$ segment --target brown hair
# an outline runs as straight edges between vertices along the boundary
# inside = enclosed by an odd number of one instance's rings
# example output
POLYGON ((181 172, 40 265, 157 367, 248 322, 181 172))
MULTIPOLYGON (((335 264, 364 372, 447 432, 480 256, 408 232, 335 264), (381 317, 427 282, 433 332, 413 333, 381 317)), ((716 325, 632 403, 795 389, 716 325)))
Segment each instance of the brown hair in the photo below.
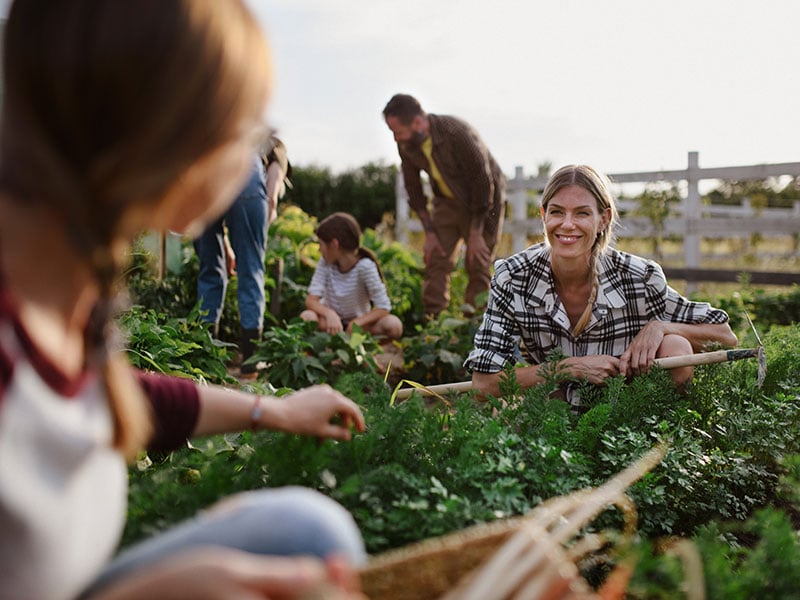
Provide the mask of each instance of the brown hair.
POLYGON ((567 165, 557 170, 550 178, 543 192, 541 202, 542 208, 546 210, 550 201, 561 189, 573 185, 578 186, 590 192, 596 201, 599 212, 610 210, 611 217, 605 228, 599 232, 592 248, 592 266, 594 283, 587 307, 574 329, 572 334, 578 336, 588 323, 597 291, 599 272, 599 257, 607 251, 614 239, 614 231, 619 219, 615 201, 610 189, 610 182, 609 178, 588 165, 567 165))
POLYGON ((60 218, 72 242, 90 265, 102 293, 87 333, 87 353, 102 371, 114 419, 115 445, 129 455, 140 447, 149 426, 142 395, 122 354, 109 348, 114 281, 119 269, 110 248, 118 239, 123 218, 134 204, 156 207, 176 180, 198 161, 241 134, 242 123, 259 121, 265 105, 271 76, 268 48, 258 25, 241 0, 139 0, 133 3, 104 0, 74 0, 67 2, 24 0, 12 4, 5 31, 3 116, 0 126, 0 188, 16 201, 44 206, 60 218))
POLYGON ((343 212, 337 212, 331 214, 320 222, 315 233, 320 240, 329 243, 335 239, 338 241, 340 248, 351 251, 355 250, 360 258, 367 258, 375 262, 382 280, 383 275, 375 253, 371 250, 360 245, 362 231, 357 221, 351 214, 343 212))
POLYGON ((412 96, 407 94, 395 94, 389 101, 383 110, 383 117, 393 117, 398 118, 401 123, 405 125, 409 124, 418 116, 425 116, 426 114, 418 100, 412 96))

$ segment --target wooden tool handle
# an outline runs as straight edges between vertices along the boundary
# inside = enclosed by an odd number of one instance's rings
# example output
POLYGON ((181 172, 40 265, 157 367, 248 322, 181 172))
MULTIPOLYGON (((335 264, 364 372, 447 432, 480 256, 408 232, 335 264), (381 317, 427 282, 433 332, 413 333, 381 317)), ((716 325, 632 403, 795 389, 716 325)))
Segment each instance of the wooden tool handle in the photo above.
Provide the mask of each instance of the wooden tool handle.
MULTIPOLYGON (((666 369, 717 363, 739 360, 758 356, 759 348, 721 350, 687 355, 659 358, 655 359, 655 363, 666 369)), ((433 385, 422 388, 410 387, 397 390, 396 399, 407 399, 415 390, 424 396, 440 395, 452 392, 464 392, 472 389, 472 381, 457 382, 433 385)))
POLYGON ((397 391, 396 398, 401 399, 407 399, 415 390, 424 396, 429 396, 439 394, 445 394, 451 392, 463 392, 472 389, 472 381, 463 381, 461 382, 449 383, 433 385, 422 388, 411 387, 407 388, 403 388, 397 391))
POLYGON ((758 348, 753 348, 749 349, 722 350, 672 357, 657 358, 654 362, 664 368, 669 369, 682 367, 725 362, 749 358, 756 357, 758 353, 758 348))

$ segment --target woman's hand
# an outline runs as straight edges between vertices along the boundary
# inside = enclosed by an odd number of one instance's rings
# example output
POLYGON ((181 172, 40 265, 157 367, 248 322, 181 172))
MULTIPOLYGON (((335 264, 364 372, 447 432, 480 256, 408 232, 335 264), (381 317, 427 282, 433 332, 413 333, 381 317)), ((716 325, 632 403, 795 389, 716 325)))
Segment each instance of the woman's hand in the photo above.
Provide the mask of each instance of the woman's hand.
POLYGON ((225 257, 226 269, 228 276, 233 276, 236 272, 236 256, 230 241, 227 233, 223 233, 224 245, 224 251, 225 257))
POLYGON ((123 600, 143 598, 158 598, 162 600, 176 600, 186 598, 198 600, 291 600, 312 597, 315 591, 325 591, 325 599, 342 600, 364 600, 357 573, 341 558, 329 558, 326 562, 310 557, 287 557, 263 556, 223 547, 211 547, 190 550, 123 577, 91 596, 89 600, 123 600))
POLYGON ((620 360, 610 355, 588 355, 590 356, 572 357, 565 359, 559 363, 559 367, 566 368, 573 378, 578 379, 585 380, 592 384, 599 385, 603 384, 607 378, 620 374, 620 360))
POLYGON ((620 358, 620 373, 626 376, 646 373, 652 366, 659 348, 666 333, 666 323, 654 320, 647 323, 636 336, 620 358))
POLYGON ((342 440, 351 440, 351 427, 362 433, 366 429, 363 415, 357 404, 327 385, 316 385, 280 398, 271 398, 269 412, 275 422, 269 423, 269 427, 298 434, 342 440))

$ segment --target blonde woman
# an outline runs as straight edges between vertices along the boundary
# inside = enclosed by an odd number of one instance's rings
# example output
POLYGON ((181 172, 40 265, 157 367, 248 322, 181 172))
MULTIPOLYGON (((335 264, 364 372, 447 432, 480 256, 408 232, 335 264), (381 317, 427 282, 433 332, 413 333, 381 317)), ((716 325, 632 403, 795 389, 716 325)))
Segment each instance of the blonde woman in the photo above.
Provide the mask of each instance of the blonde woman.
POLYGON ((351 518, 341 506, 314 492, 297 488, 249 492, 226 501, 196 519, 133 549, 109 564, 124 525, 127 493, 126 461, 144 446, 173 449, 192 436, 249 428, 270 428, 345 440, 365 425, 358 406, 326 386, 309 388, 283 400, 135 372, 115 342, 113 319, 118 296, 117 279, 131 241, 143 228, 196 232, 224 212, 242 185, 264 130, 263 118, 271 84, 269 54, 261 30, 241 0, 71 0, 15 0, 5 27, 3 115, 0 133, 0 505, 0 598, 72 599, 80 595, 92 598, 296 598, 321 585, 332 587, 344 598, 356 597, 352 565, 364 559, 363 543, 351 518))
MULTIPOLYGON (((551 351, 558 348, 568 356, 558 364, 569 379, 599 384, 616 375, 634 376, 650 369, 655 358, 696 353, 711 343, 733 346, 738 342, 728 323, 728 314, 705 303, 689 301, 668 285, 661 267, 655 262, 611 248, 617 213, 608 178, 587 165, 569 165, 558 170, 550 179, 542 196, 541 213, 547 240, 498 263, 492 282, 488 306, 466 364, 472 371, 473 384, 483 394, 497 395, 504 366, 516 363, 520 352, 526 365, 516 369, 517 380, 525 388, 544 382, 542 367, 551 351)), ((680 386, 694 375, 691 366, 670 371, 675 383, 680 386)))

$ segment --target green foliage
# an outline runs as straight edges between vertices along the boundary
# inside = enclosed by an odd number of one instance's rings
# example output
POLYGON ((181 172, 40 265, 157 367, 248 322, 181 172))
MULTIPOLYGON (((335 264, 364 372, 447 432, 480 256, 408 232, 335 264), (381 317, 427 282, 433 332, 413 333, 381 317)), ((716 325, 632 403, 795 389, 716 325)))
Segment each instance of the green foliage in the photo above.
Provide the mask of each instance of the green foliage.
POLYGON ((190 244, 184 244, 181 249, 180 274, 168 274, 161 280, 154 276, 154 268, 155 257, 142 247, 138 247, 132 252, 129 266, 125 274, 125 282, 132 298, 133 302, 165 314, 174 315, 188 315, 193 308, 197 298, 196 285, 198 269, 198 260, 190 244))
POLYGON ((719 187, 704 195, 704 200, 710 204, 725 205, 741 205, 743 198, 749 198, 753 206, 781 208, 791 208, 794 201, 800 199, 800 189, 796 178, 789 181, 783 185, 773 178, 772 179, 737 181, 731 180, 721 181, 719 187))
MULTIPOLYGON (((370 552, 376 552, 497 518, 524 513, 547 498, 599 484, 633 461, 660 439, 670 440, 670 450, 662 463, 628 491, 638 509, 640 538, 630 550, 638 564, 628 592, 631 598, 673 598, 682 587, 683 568, 675 557, 658 552, 655 540, 669 534, 693 538, 703 557, 710 598, 793 597, 800 560, 797 538, 786 515, 763 507, 783 505, 800 497, 800 442, 796 434, 800 421, 800 386, 791 380, 773 381, 777 394, 755 388, 755 360, 697 367, 695 380, 683 396, 675 394, 663 369, 628 381, 618 378, 584 396, 591 405, 583 414, 573 414, 564 402, 549 396, 559 377, 552 372, 552 384, 521 390, 509 372, 504 386, 515 394, 495 413, 498 403, 478 404, 467 394, 431 407, 418 397, 391 406, 391 390, 378 375, 365 369, 341 374, 333 385, 362 406, 368 429, 348 443, 326 442, 273 432, 207 438, 156 463, 131 469, 130 518, 124 541, 128 543, 187 516, 221 496, 245 489, 294 484, 316 488, 338 500, 355 516, 370 552)), ((766 338, 767 352, 784 360, 780 373, 800 373, 800 352, 781 353, 781 346, 800 343, 800 328, 795 327, 766 338)), ((611 510, 594 522, 592 529, 618 528, 621 517, 611 510)))
MULTIPOLYGON (((179 267, 174 271, 168 271, 161 280, 154 276, 154 265, 156 258, 142 247, 137 247, 131 255, 131 262, 124 276, 126 285, 133 302, 163 314, 172 316, 191 315, 197 301, 197 280, 199 269, 199 262, 190 241, 184 240, 181 245, 179 267)), ((238 311, 236 301, 237 279, 234 275, 230 280, 226 292, 223 310, 219 325, 219 339, 230 341, 239 341, 238 311)))
MULTIPOLYGON (((256 359, 272 365, 268 380, 253 383, 257 388, 295 388, 326 380, 361 405, 369 428, 347 444, 270 432, 208 437, 165 457, 145 457, 130 473, 129 519, 123 542, 127 544, 192 515, 217 499, 240 490, 295 484, 316 488, 338 500, 354 515, 372 553, 494 519, 526 512, 545 499, 601 483, 634 460, 659 439, 670 440, 670 450, 662 463, 629 490, 639 512, 639 537, 628 551, 638 560, 628 598, 682 598, 685 571, 678 559, 659 550, 661 536, 684 536, 694 540, 702 555, 709 598, 794 598, 800 565, 795 531, 800 490, 800 325, 777 325, 794 303, 794 289, 772 305, 767 295, 745 288, 739 297, 712 304, 728 309, 743 345, 753 342, 742 308, 747 308, 763 336, 768 359, 768 376, 762 389, 756 388, 756 360, 697 367, 694 380, 683 395, 676 393, 663 369, 634 379, 614 378, 601 388, 581 387, 584 410, 577 414, 551 395, 562 381, 553 370, 544 385, 522 390, 509 369, 501 385, 505 406, 497 399, 479 405, 468 393, 433 406, 417 397, 392 406, 390 388, 375 371, 370 357, 375 348, 369 338, 317 335, 312 326, 294 322, 268 330, 256 359)), ((181 309, 188 319, 169 319, 160 311, 136 307, 126 316, 125 327, 131 331, 132 360, 144 368, 183 373, 200 380, 225 380, 218 367, 225 364, 231 348, 214 343, 190 307, 181 309)), ((402 339, 410 379, 432 384, 469 378, 460 366, 471 347, 477 322, 447 313, 402 339)), ((281 233, 271 235, 271 252, 285 260, 284 291, 289 280, 303 294, 318 254, 310 239, 314 221, 300 211, 288 212, 281 233)), ((395 299, 416 306, 410 264, 418 264, 418 257, 392 245, 384 245, 368 231, 364 243, 385 253, 384 271, 402 264, 386 283, 401 282, 395 299)), ((143 278, 136 288, 152 294, 154 306, 176 306, 185 299, 177 281, 156 286, 143 278)), ((607 511, 590 528, 618 528, 621 520, 616 511, 607 511)))
POLYGON ((121 316, 120 322, 128 337, 128 355, 132 364, 141 369, 185 377, 213 383, 232 383, 236 381, 227 374, 226 364, 231 358, 231 345, 214 339, 210 334, 208 326, 200 321, 197 307, 193 308, 185 318, 169 317, 155 310, 136 305, 121 316))
POLYGON ((332 381, 339 373, 365 369, 375 372, 376 368, 373 356, 378 350, 379 346, 370 335, 355 327, 351 335, 343 332, 333 335, 316 330, 316 323, 296 319, 283 327, 275 327, 265 332, 254 353, 247 363, 259 365, 259 377, 266 378, 274 387, 296 389, 319 383, 332 381))
POLYGON ((276 314, 269 315, 278 322, 278 318, 288 320, 298 316, 305 307, 305 299, 315 266, 319 258, 319 247, 314 241, 314 233, 318 221, 295 206, 285 206, 277 220, 271 225, 265 262, 269 276, 266 283, 278 297, 272 304, 276 314), (280 289, 275 289, 278 284, 278 273, 280 278, 280 289))
POLYGON ((731 326, 740 338, 740 345, 755 345, 756 342, 745 314, 749 314, 759 332, 762 336, 772 327, 800 323, 800 286, 794 285, 785 291, 777 292, 767 292, 762 289, 752 289, 747 282, 743 281, 741 290, 731 297, 722 297, 709 300, 711 304, 726 311, 729 316, 731 326))
POLYGON ((762 290, 757 290, 750 301, 752 308, 752 318, 757 322, 772 325, 789 325, 800 322, 800 286, 795 285, 784 293, 774 293, 768 294, 762 290))
POLYGON ((307 213, 320 219, 336 211, 348 212, 354 215, 364 229, 375 227, 383 220, 384 214, 393 212, 396 204, 395 184, 397 175, 397 166, 378 163, 370 163, 337 175, 332 174, 329 169, 316 167, 293 167, 292 188, 287 190, 286 201, 293 203, 307 213))
POLYGON ((800 584, 800 539, 786 514, 777 510, 768 508, 759 510, 743 524, 732 524, 722 525, 711 523, 699 529, 695 539, 703 559, 709 600, 746 600, 754 598, 788 599, 796 597, 800 584))
POLYGON ((650 238, 652 246, 651 250, 655 259, 660 262, 663 257, 663 251, 664 231, 667 219, 675 214, 674 206, 680 203, 681 199, 680 191, 675 183, 668 186, 661 184, 649 184, 644 191, 634 198, 638 204, 637 208, 633 211, 633 215, 645 217, 653 224, 654 234, 650 238))
POLYGON ((450 311, 446 311, 423 325, 417 325, 414 333, 403 338, 402 342, 405 358, 406 378, 421 384, 431 384, 461 380, 468 377, 462 363, 473 346, 473 339, 479 323, 476 318, 469 319, 462 316, 453 316, 450 311))

